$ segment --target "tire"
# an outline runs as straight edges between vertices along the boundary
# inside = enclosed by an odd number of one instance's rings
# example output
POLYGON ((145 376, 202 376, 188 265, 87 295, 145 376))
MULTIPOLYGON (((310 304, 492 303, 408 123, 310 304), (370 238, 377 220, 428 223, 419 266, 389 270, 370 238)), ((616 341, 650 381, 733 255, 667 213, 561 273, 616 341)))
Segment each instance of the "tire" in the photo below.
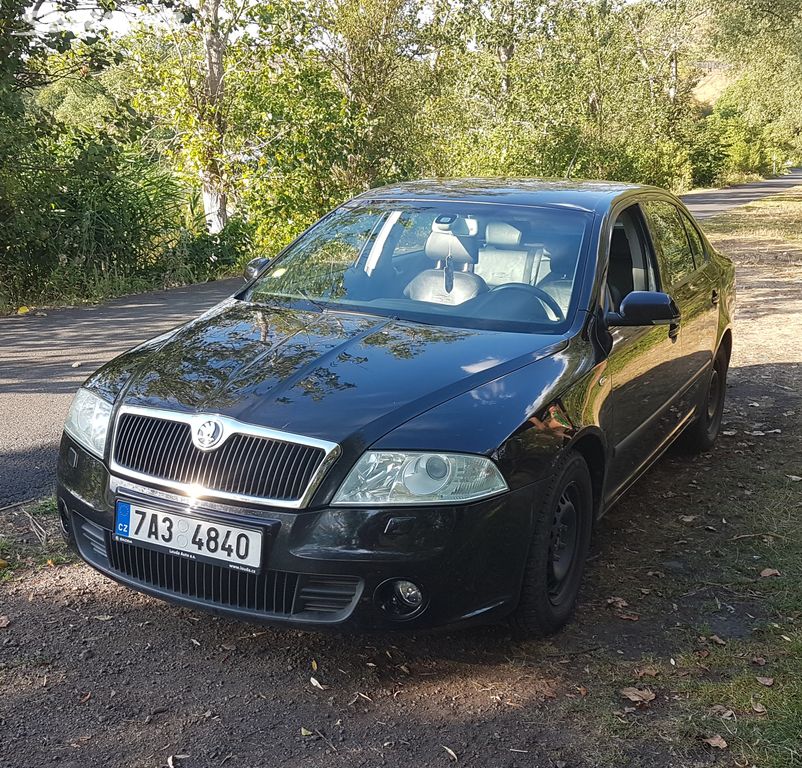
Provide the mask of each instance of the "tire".
POLYGON ((699 405, 700 414, 686 429, 682 436, 682 446, 687 452, 698 453, 710 450, 714 445, 720 430, 726 393, 726 382, 728 367, 728 356, 726 350, 720 348, 717 353, 704 392, 703 398, 699 405))
POLYGON ((584 458, 571 450, 556 467, 547 493, 535 516, 534 530, 525 568, 519 603, 511 618, 513 629, 529 636, 542 637, 555 633, 569 621, 573 614, 583 574, 590 543, 594 512, 593 495, 590 472, 584 458), (555 543, 559 550, 555 557, 555 543))

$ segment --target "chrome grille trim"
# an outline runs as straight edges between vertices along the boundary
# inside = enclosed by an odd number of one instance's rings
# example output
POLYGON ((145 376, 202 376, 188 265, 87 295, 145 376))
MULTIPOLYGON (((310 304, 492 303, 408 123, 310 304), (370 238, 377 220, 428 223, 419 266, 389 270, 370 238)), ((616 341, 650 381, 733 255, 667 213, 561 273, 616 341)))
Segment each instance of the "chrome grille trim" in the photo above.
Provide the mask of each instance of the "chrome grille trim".
MULTIPOLYGON (((174 489, 191 498, 216 499, 262 504, 291 509, 299 509, 306 506, 328 470, 341 453, 341 447, 336 443, 242 422, 221 415, 209 413, 184 413, 140 406, 122 405, 116 412, 111 442, 109 466, 112 472, 121 476, 174 489), (205 466, 201 483, 193 484, 135 470, 117 462, 117 441, 120 431, 121 418, 127 414, 137 415, 179 424, 168 432, 172 440, 177 440, 183 430, 180 425, 188 425, 189 432, 209 419, 216 419, 223 427, 223 435, 216 448, 203 453, 210 456, 231 440, 236 441, 235 455, 239 461, 244 454, 247 459, 235 470, 235 481, 244 478, 278 450, 277 443, 289 444, 274 472, 278 476, 284 472, 296 470, 295 478, 308 471, 315 458, 311 453, 299 450, 300 446, 323 450, 323 457, 304 488, 294 481, 289 484, 299 497, 290 499, 240 493, 215 489, 212 485, 219 480, 223 471, 222 463, 211 461, 205 466), (262 446, 247 438, 261 438, 262 446), (248 451, 249 444, 254 450, 248 451)), ((168 456, 163 442, 155 447, 157 465, 169 471, 176 467, 185 467, 192 456, 193 444, 188 438, 181 446, 173 441, 178 450, 178 456, 168 456)), ((134 450, 137 456, 144 448, 153 430, 146 427, 137 437, 134 450)), ((276 490, 274 480, 269 490, 276 490)))

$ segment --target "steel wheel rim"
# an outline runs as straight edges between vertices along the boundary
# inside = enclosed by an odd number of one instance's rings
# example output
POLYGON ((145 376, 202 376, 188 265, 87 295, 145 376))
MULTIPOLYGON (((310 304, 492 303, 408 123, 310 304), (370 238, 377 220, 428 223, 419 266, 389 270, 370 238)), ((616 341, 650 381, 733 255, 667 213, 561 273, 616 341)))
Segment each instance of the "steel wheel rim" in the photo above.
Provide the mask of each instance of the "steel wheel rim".
POLYGON ((573 481, 563 491, 553 511, 550 533, 548 560, 548 592, 551 602, 556 605, 562 601, 570 586, 575 569, 579 544, 581 497, 578 486, 573 481))
POLYGON ((709 386, 707 402, 707 415, 708 423, 713 423, 716 417, 719 407, 721 380, 718 370, 714 367, 709 386))

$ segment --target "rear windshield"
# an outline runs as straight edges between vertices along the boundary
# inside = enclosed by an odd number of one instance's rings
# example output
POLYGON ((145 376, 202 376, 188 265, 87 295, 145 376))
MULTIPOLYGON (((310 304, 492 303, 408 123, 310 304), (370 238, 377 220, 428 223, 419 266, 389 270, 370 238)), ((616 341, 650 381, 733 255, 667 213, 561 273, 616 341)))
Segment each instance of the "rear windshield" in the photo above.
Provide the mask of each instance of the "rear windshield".
POLYGON ((282 253, 244 294, 243 299, 261 303, 295 304, 367 313, 447 326, 558 333, 564 331, 575 308, 579 267, 591 219, 589 214, 570 209, 443 202, 383 201, 350 203, 329 214, 282 253))

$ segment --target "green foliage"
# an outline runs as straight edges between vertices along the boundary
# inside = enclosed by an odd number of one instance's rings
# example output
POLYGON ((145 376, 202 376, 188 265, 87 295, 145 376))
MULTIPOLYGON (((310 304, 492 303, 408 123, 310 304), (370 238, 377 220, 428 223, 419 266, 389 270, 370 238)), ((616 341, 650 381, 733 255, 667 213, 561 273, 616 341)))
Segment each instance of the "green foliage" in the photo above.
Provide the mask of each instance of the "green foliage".
POLYGON ((78 39, 75 25, 53 31, 31 26, 21 0, 0 0, 0 304, 66 300, 214 277, 259 254, 273 254, 324 213, 352 195, 381 184, 426 176, 488 176, 589 177, 654 183, 680 191, 691 186, 720 184, 740 175, 764 173, 802 155, 802 16, 796 3, 782 0, 771 13, 760 1, 658 0, 316 0, 267 0, 243 5, 233 0, 191 0, 183 4, 148 2, 123 37, 90 32, 78 39), (706 109, 695 102, 692 90, 702 75, 695 62, 712 56, 725 59, 730 85, 718 102, 706 109))

